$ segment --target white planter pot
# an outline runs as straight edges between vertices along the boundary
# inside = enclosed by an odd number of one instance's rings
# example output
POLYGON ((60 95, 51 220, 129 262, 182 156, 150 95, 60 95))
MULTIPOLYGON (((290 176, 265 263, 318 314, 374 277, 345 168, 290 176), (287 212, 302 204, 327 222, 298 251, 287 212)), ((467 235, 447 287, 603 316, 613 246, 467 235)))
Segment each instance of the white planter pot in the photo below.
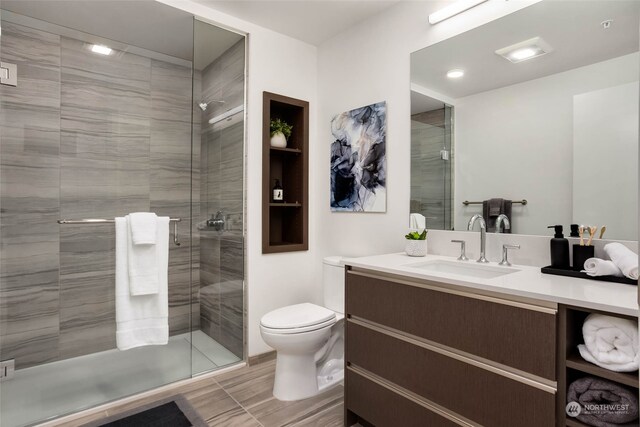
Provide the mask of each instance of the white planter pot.
POLYGON ((427 255, 427 240, 408 240, 407 238, 406 242, 405 251, 409 256, 418 257, 423 257, 427 255))
POLYGON ((270 144, 272 147, 279 148, 286 148, 287 146, 287 141, 283 133, 279 132, 278 132, 271 137, 270 144))

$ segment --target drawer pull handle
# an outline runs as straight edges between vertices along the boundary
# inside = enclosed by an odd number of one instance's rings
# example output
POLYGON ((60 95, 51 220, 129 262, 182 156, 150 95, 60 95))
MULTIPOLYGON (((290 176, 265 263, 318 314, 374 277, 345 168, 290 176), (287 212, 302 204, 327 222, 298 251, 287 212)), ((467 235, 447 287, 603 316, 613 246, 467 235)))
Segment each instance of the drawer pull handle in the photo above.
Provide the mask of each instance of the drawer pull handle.
POLYGON ((557 393, 557 383, 535 376, 536 380, 523 375, 485 362, 467 353, 463 354, 457 352, 453 349, 436 344, 429 341, 408 335, 376 323, 353 317, 347 321, 374 331, 408 343, 428 350, 496 374, 552 394, 557 393))

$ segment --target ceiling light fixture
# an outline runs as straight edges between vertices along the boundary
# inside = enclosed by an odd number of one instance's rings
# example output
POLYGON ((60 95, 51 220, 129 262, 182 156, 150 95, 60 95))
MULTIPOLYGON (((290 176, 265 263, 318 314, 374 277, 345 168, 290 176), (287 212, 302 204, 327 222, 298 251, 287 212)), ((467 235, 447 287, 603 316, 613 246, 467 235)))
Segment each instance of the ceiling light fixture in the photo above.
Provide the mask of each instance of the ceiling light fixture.
POLYGON ((496 50, 495 53, 513 63, 517 63, 544 55, 553 51, 552 47, 539 37, 537 37, 496 50))
POLYGON ((97 53, 103 55, 109 55, 112 53, 112 49, 106 46, 102 45, 97 45, 93 44, 91 48, 92 52, 97 53))
POLYGON ((460 69, 452 69, 447 72, 447 77, 451 79, 456 79, 460 78, 464 76, 464 71, 460 69))
POLYGON ((487 1, 488 0, 459 0, 446 7, 434 13, 429 15, 428 19, 429 23, 433 25, 452 17, 476 6, 487 1))

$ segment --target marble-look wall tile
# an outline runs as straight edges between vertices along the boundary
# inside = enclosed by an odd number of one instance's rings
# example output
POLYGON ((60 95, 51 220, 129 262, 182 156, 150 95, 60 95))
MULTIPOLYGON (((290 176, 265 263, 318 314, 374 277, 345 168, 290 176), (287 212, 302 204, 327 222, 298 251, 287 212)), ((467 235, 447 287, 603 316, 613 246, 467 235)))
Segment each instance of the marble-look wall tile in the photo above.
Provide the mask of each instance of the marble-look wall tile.
POLYGON ((17 369, 58 359, 59 312, 58 307, 59 240, 57 220, 59 216, 60 77, 60 38, 56 35, 2 21, 2 35, 0 42, 3 60, 17 64, 20 75, 18 87, 0 86, 0 227, 0 360, 15 359, 17 369))
POLYGON ((192 204, 192 179, 191 175, 192 161, 192 130, 191 119, 193 107, 192 98, 192 72, 190 67, 185 67, 154 60, 151 65, 151 99, 150 178, 150 210, 164 216, 179 217, 185 220, 178 225, 183 237, 181 246, 170 245, 169 268, 169 303, 170 333, 175 334, 190 331, 191 321, 192 284, 191 243, 188 239, 192 204))
POLYGON ((202 100, 223 100, 225 104, 210 102, 206 112, 202 114, 201 164, 201 207, 199 221, 203 221, 219 210, 223 210, 227 220, 225 232, 220 233, 213 231, 200 231, 201 329, 241 358, 243 349, 243 292, 242 287, 244 275, 243 237, 244 123, 208 125, 208 119, 244 103, 244 40, 236 44, 202 71, 202 100))
POLYGON ((17 63, 20 75, 18 88, 0 86, 0 137, 0 233, 2 249, 0 257, 0 359, 15 358, 18 368, 115 348, 115 235, 113 225, 57 225, 57 218, 110 218, 131 212, 152 210, 159 214, 183 218, 180 228, 181 246, 170 246, 169 304, 171 334, 181 333, 200 323, 199 302, 199 240, 189 243, 190 212, 192 203, 197 212, 200 208, 200 164, 194 165, 193 187, 199 196, 191 198, 191 157, 200 158, 200 143, 196 144, 192 154, 191 133, 192 100, 191 69, 124 52, 104 57, 91 53, 82 42, 2 21, 1 47, 4 60, 17 63), (196 257, 191 270, 191 250, 196 257))
POLYGON ((226 282, 242 280, 244 276, 243 236, 235 236, 228 232, 225 236, 220 239, 220 272, 221 282, 226 282))

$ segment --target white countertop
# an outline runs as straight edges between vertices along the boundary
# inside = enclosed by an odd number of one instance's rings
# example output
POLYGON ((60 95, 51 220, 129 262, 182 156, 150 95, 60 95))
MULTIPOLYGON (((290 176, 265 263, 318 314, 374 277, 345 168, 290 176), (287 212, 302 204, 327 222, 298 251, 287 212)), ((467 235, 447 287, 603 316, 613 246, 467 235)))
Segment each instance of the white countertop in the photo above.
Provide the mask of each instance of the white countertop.
MULTIPOLYGON (((510 274, 488 279, 450 273, 428 271, 406 265, 436 260, 444 260, 466 264, 477 264, 473 261, 458 261, 454 258, 429 254, 425 257, 410 257, 403 253, 381 255, 346 259, 346 265, 408 277, 431 280, 443 283, 511 295, 599 310, 638 317, 637 286, 615 283, 543 274, 538 267, 515 265, 511 266, 519 271, 510 274)), ((492 262, 491 264, 482 264, 497 268, 503 268, 492 262)))

